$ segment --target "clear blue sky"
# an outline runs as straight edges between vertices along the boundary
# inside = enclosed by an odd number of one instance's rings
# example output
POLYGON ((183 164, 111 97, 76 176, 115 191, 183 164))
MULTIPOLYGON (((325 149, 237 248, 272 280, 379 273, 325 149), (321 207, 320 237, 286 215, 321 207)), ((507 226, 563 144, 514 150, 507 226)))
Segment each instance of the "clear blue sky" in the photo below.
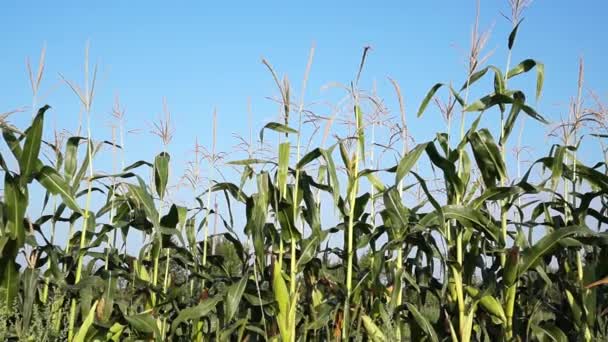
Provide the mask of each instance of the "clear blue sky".
MULTIPOLYGON (((316 52, 306 99, 310 102, 329 97, 320 87, 331 81, 349 82, 355 75, 363 46, 372 45, 361 86, 369 88, 376 79, 379 92, 396 113, 398 107, 386 75, 401 82, 412 130, 418 140, 428 139, 444 127, 433 109, 422 121, 414 119, 415 111, 428 88, 437 81, 461 83, 464 76, 464 58, 475 13, 475 1, 430 1, 366 1, 308 1, 288 4, 284 1, 237 2, 226 4, 198 1, 104 1, 44 2, 4 1, 1 6, 2 29, 0 33, 3 48, 0 54, 0 113, 32 103, 25 65, 26 55, 36 63, 41 46, 47 44, 47 64, 41 94, 49 94, 43 101, 54 107, 49 116, 49 126, 74 129, 78 115, 78 101, 68 88, 59 82, 58 72, 81 84, 85 41, 91 41, 91 61, 100 64, 93 114, 93 133, 96 139, 110 138, 108 121, 114 95, 118 92, 127 110, 127 129, 142 128, 143 134, 129 136, 126 145, 128 162, 143 159, 151 160, 160 147, 158 140, 148 134, 149 124, 161 114, 163 96, 167 98, 176 125, 176 136, 170 148, 177 166, 182 165, 197 135, 205 146, 210 143, 210 119, 215 106, 218 111, 218 148, 227 151, 235 144, 232 133, 247 134, 247 100, 251 97, 256 135, 262 124, 277 115, 276 107, 265 97, 277 94, 272 78, 260 61, 262 56, 267 58, 279 73, 289 75, 297 98, 311 42, 316 42, 316 52)), ((532 57, 546 63, 545 91, 538 110, 554 121, 566 110, 566 104, 576 92, 577 64, 579 56, 584 56, 586 64, 586 86, 605 97, 607 93, 608 57, 606 18, 608 3, 598 0, 577 3, 563 0, 536 0, 527 11, 514 51, 513 62, 532 57)), ((495 50, 490 62, 504 69, 506 57, 505 46, 511 24, 498 13, 508 11, 507 1, 483 0, 481 4, 481 29, 493 27, 488 50, 495 50)), ((545 146, 544 129, 530 122, 526 142, 536 148, 545 146)), ((31 116, 27 113, 14 115, 11 121, 21 127, 31 116)))

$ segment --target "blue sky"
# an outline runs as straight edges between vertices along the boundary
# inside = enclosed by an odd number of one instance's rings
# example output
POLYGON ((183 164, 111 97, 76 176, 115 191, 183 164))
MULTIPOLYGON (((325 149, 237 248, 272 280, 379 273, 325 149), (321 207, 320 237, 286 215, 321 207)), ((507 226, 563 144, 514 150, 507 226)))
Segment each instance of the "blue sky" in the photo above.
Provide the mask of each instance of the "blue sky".
MULTIPOLYGON (((347 83, 355 77, 363 46, 373 46, 360 84, 369 89, 375 80, 379 91, 396 116, 398 108, 387 75, 399 81, 405 98, 411 130, 418 141, 432 138, 444 125, 433 108, 420 120, 415 119, 415 112, 426 92, 436 82, 453 82, 460 85, 465 77, 464 59, 475 14, 475 1, 411 1, 309 1, 290 4, 283 1, 212 3, 197 1, 161 2, 152 1, 42 2, 4 1, 1 6, 3 51, 0 55, 0 113, 32 103, 25 65, 27 55, 36 63, 43 43, 47 46, 47 63, 41 93, 49 95, 40 100, 54 107, 48 116, 46 136, 51 137, 50 127, 74 129, 78 118, 79 102, 61 81, 58 74, 82 84, 84 46, 88 39, 91 45, 91 62, 100 65, 93 109, 93 136, 98 139, 110 138, 109 115, 115 94, 119 94, 126 111, 127 129, 141 128, 142 133, 127 137, 127 163, 140 159, 152 160, 162 145, 149 132, 149 123, 158 118, 162 110, 162 98, 166 97, 177 132, 170 147, 177 173, 189 156, 196 136, 203 145, 210 146, 211 119, 214 108, 218 111, 218 150, 230 150, 235 143, 232 133, 248 134, 247 103, 251 99, 255 132, 278 114, 276 107, 267 97, 278 95, 272 78, 260 61, 265 56, 280 74, 287 74, 295 88, 293 94, 298 97, 310 45, 317 44, 306 99, 306 103, 336 98, 335 91, 322 91, 322 85, 335 81, 347 83)), ((585 56, 586 86, 606 98, 608 86, 604 78, 608 75, 605 19, 608 3, 598 0, 576 3, 563 0, 536 0, 526 12, 514 50, 513 63, 531 57, 544 62, 546 73, 544 95, 537 109, 548 118, 555 121, 566 111, 566 104, 576 93, 577 65, 579 56, 585 56)), ((489 62, 503 68, 506 62, 506 42, 511 26, 499 13, 508 13, 507 1, 483 0, 481 4, 481 29, 492 28, 492 35, 486 49, 494 51, 489 62)), ((545 128, 528 122, 525 139, 541 154, 546 153, 545 128)), ((10 119, 22 128, 31 116, 22 112, 10 119)), ((522 82, 524 89, 532 89, 531 82, 522 82)), ((490 78, 481 88, 490 89, 490 78)))
MULTIPOLYGON (((114 94, 119 93, 127 111, 127 119, 132 127, 148 128, 141 123, 154 120, 162 110, 162 97, 166 97, 174 117, 178 134, 172 148, 178 151, 189 145, 197 135, 204 144, 208 142, 209 120, 214 107, 218 108, 220 138, 220 147, 230 147, 230 132, 247 132, 246 99, 251 98, 256 128, 275 114, 274 106, 264 97, 276 95, 276 90, 269 74, 260 62, 262 56, 267 57, 280 74, 288 74, 298 94, 309 48, 315 41, 316 52, 306 99, 311 102, 327 95, 320 90, 321 85, 334 81, 347 82, 354 77, 363 45, 373 46, 361 83, 368 87, 376 79, 380 93, 392 104, 393 96, 385 76, 389 75, 401 83, 413 128, 419 129, 422 137, 435 131, 413 121, 413 112, 428 89, 435 81, 451 81, 461 83, 464 76, 464 54, 469 45, 469 34, 474 18, 475 1, 361 2, 337 2, 312 1, 286 6, 284 2, 245 2, 222 5, 191 1, 173 3, 148 1, 112 2, 44 2, 32 7, 16 0, 2 4, 3 29, 0 33, 5 52, 0 55, 0 108, 4 111, 32 103, 24 61, 28 55, 36 62, 42 44, 47 43, 47 67, 41 93, 51 93, 45 100, 55 108, 52 114, 59 127, 71 127, 77 116, 78 103, 66 86, 57 86, 59 71, 69 79, 82 83, 83 52, 86 40, 91 41, 91 61, 99 64, 99 79, 94 110, 96 136, 102 134, 114 94)), ((607 5, 602 1, 588 1, 578 7, 570 1, 535 1, 527 11, 514 52, 514 62, 531 56, 546 63, 546 90, 540 108, 547 117, 556 117, 563 108, 556 106, 575 94, 578 56, 584 56, 586 64, 586 85, 604 95, 608 89, 602 81, 608 73, 604 62, 608 54, 605 39, 608 30, 602 25, 607 5)), ((481 1, 481 28, 493 27, 488 49, 495 51, 490 62, 504 68, 506 56, 504 49, 510 25, 499 13, 508 11, 506 1, 481 1)))

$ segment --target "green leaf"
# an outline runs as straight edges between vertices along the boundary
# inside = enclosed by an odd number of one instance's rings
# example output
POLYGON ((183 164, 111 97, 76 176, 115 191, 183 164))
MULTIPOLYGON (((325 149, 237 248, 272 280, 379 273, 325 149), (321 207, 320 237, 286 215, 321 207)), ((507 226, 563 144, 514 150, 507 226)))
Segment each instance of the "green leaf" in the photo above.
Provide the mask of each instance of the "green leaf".
POLYGON ((404 230, 408 227, 409 219, 409 213, 407 209, 403 206, 401 197, 396 187, 391 187, 389 190, 384 192, 383 198, 383 202, 386 208, 386 213, 390 219, 390 226, 394 230, 396 238, 400 236, 400 235, 405 233, 404 230))
POLYGON ((27 267, 24 271, 22 277, 23 287, 22 285, 23 293, 23 300, 22 309, 23 320, 22 325, 25 330, 29 329, 31 317, 32 317, 34 301, 35 301, 37 293, 38 279, 40 270, 27 267))
POLYGON ((442 218, 439 214, 443 214, 443 219, 454 219, 461 223, 463 226, 470 227, 474 227, 486 233, 494 241, 498 241, 500 234, 498 227, 494 224, 492 220, 487 217, 480 211, 467 206, 457 205, 444 205, 441 212, 435 211, 426 215, 420 220, 418 224, 423 227, 433 224, 439 224, 443 223, 442 218))
POLYGON ((291 333, 289 329, 289 293, 286 285, 281 273, 282 272, 279 263, 275 263, 273 271, 273 291, 275 299, 278 305, 277 323, 278 323, 281 336, 283 341, 290 341, 291 333))
POLYGON ((258 193, 253 195, 247 202, 246 215, 247 213, 247 222, 245 226, 245 233, 251 235, 257 260, 257 266, 261 269, 263 269, 266 263, 266 251, 264 241, 264 227, 266 223, 267 215, 267 211, 269 203, 270 190, 269 181, 269 176, 265 171, 257 176, 258 193))
POLYGON ((40 165, 38 158, 42 141, 44 114, 51 106, 46 105, 39 109, 38 112, 31 125, 26 132, 25 142, 19 163, 22 184, 29 183, 32 175, 40 165))
POLYGON ((557 146, 554 156, 553 162, 551 166, 551 178, 552 190, 555 191, 562 177, 563 170, 564 166, 563 162, 567 149, 565 146, 557 146))
POLYGON ((260 132, 259 136, 260 138, 261 143, 263 143, 264 139, 264 130, 268 129, 276 132, 289 134, 288 133, 298 134, 298 131, 286 125, 280 123, 274 122, 270 122, 265 125, 260 132))
MULTIPOLYGON (((221 330, 221 334, 219 338, 219 341, 231 341, 231 337, 235 330, 240 328, 243 329, 247 325, 248 321, 247 319, 240 319, 228 327, 222 328, 221 330)), ((236 340, 241 341, 244 339, 240 337, 236 340)), ((262 331, 262 335, 263 337, 263 333, 262 331)))
POLYGON ((556 326, 552 324, 543 324, 539 325, 534 323, 531 326, 531 330, 539 341, 565 342, 569 341, 567 336, 561 329, 556 326))
POLYGON ((149 313, 141 313, 143 314, 129 315, 125 316, 125 318, 131 327, 135 329, 136 331, 147 334, 153 334, 156 341, 160 342, 161 340, 160 332, 158 328, 156 319, 149 313))
POLYGON ((521 19, 515 26, 509 35, 508 40, 508 49, 511 50, 514 44, 519 26, 522 23, 523 19, 521 19))
POLYGON ((490 66, 488 67, 494 71, 494 89, 496 94, 500 94, 504 93, 505 89, 504 78, 502 71, 498 68, 494 66, 490 66))
POLYGON ((233 165, 243 165, 247 166, 257 164, 275 164, 277 163, 269 160, 260 159, 256 158, 247 158, 249 159, 245 159, 230 161, 226 164, 233 165))
POLYGON ((60 195, 63 200, 63 202, 66 206, 74 211, 74 212, 81 213, 81 209, 72 195, 69 191, 70 188, 63 178, 58 174, 56 170, 48 166, 43 166, 36 176, 37 181, 49 192, 54 195, 60 195))
POLYGON ((412 315, 415 321, 420 328, 424 331, 426 335, 430 340, 434 342, 438 342, 439 340, 435 331, 433 327, 429 322, 426 317, 423 316, 413 304, 405 302, 406 305, 409 311, 412 315))
POLYGON ((87 147, 85 157, 83 161, 75 175, 72 180, 72 191, 75 192, 79 189, 81 182, 85 175, 89 166, 90 161, 91 163, 91 159, 95 153, 95 149, 91 140, 87 139, 86 141, 87 147))
POLYGON ((485 96, 478 100, 474 102, 464 109, 465 112, 484 111, 496 105, 512 103, 513 99, 507 95, 501 94, 493 94, 485 96))
POLYGON ((529 71, 536 66, 537 66, 538 62, 532 59, 525 59, 517 65, 510 70, 507 74, 507 78, 509 79, 520 74, 524 73, 529 71))
POLYGON ((326 162, 327 167, 327 171, 330 184, 329 184, 332 189, 332 194, 336 207, 339 201, 340 193, 340 189, 339 182, 334 161, 333 160, 332 155, 333 147, 327 150, 323 149, 321 152, 326 162))
POLYGON ((529 106, 523 104, 522 109, 527 115, 536 120, 544 124, 548 124, 549 123, 544 117, 537 113, 534 109, 529 106))
POLYGON ((432 163, 438 167, 443 171, 446 182, 449 192, 454 194, 458 196, 462 195, 464 191, 464 185, 462 181, 457 173, 456 168, 454 162, 447 159, 439 154, 438 150, 436 148, 435 144, 431 143, 426 146, 426 152, 428 156, 432 163))
POLYGON ((287 179, 289 163, 290 151, 290 145, 289 141, 279 144, 279 157, 278 176, 277 174, 278 179, 277 181, 280 192, 282 198, 285 198, 286 194, 287 186, 287 179))
POLYGON ((438 89, 442 87, 444 85, 441 83, 437 83, 431 88, 423 100, 419 108, 417 113, 417 117, 421 117, 426 108, 431 100, 434 96, 438 89))
POLYGON ((117 342, 121 341, 121 336, 124 330, 125 326, 119 323, 114 323, 110 328, 106 336, 107 339, 113 341, 113 342, 117 342))
MULTIPOLYGON (((479 303, 485 311, 498 318, 503 322, 507 321, 505 313, 502 306, 498 300, 494 297, 488 294, 482 294, 479 303)), ((467 292, 470 296, 475 297, 479 295, 479 290, 471 286, 467 286, 466 289, 467 292)))
POLYGON ((396 173, 395 184, 399 184, 404 177, 409 173, 425 150, 429 142, 419 144, 412 150, 405 155, 401 160, 398 165, 396 173))
POLYGON ((12 130, 7 127, 3 127, 2 129, 3 137, 6 143, 11 151, 13 155, 17 160, 18 161, 20 160, 22 155, 22 151, 19 140, 14 135, 12 130))
POLYGON ((304 265, 308 263, 309 261, 313 259, 317 250, 318 244, 318 238, 319 237, 315 236, 308 240, 307 240, 305 245, 301 253, 296 265, 297 269, 299 269, 304 265))
POLYGON ((84 342, 88 331, 92 325, 94 321, 94 318, 98 302, 99 301, 95 301, 88 313, 85 319, 82 323, 77 333, 72 341, 75 342, 84 342))
POLYGON ((469 87, 478 80, 482 78, 487 72, 490 69, 487 67, 476 72, 472 75, 467 80, 462 86, 460 90, 461 91, 465 90, 468 86, 469 87))
POLYGON ((14 177, 9 173, 5 173, 4 194, 4 199, 6 207, 6 216, 5 229, 11 239, 16 240, 17 248, 20 248, 25 242, 25 228, 23 223, 28 203, 28 194, 26 188, 21 188, 18 178, 14 177))
POLYGON ((226 293, 226 298, 224 302, 225 306, 226 322, 229 322, 234 316, 238 309, 242 297, 247 284, 248 278, 243 276, 238 282, 232 284, 228 289, 226 293))
POLYGON ((181 310, 171 325, 171 330, 172 334, 174 333, 176 328, 182 323, 191 320, 197 320, 202 317, 206 316, 214 310, 217 304, 221 301, 221 297, 212 297, 205 300, 199 304, 193 307, 186 308, 181 310))
POLYGON ((377 192, 381 192, 385 190, 385 187, 381 180, 375 175, 372 173, 366 173, 365 175, 368 180, 372 185, 377 192))
POLYGON ((130 193, 134 196, 143 207, 149 220, 150 219, 155 228, 160 226, 160 220, 158 212, 155 206, 153 198, 150 194, 146 189, 146 185, 141 178, 137 177, 139 181, 139 186, 131 184, 127 185, 130 193))
POLYGON ((362 158, 365 163, 365 158, 361 156, 365 156, 365 142, 364 125, 363 120, 364 116, 360 106, 356 104, 354 109, 355 113, 357 133, 358 151, 359 155, 356 157, 358 161, 362 158))
POLYGON ((537 63, 537 77, 536 94, 536 98, 537 102, 539 100, 541 96, 544 83, 544 64, 542 63, 537 63))
POLYGON ((509 250, 504 268, 503 269, 503 280, 506 286, 508 287, 512 286, 516 282, 518 274, 519 264, 520 258, 519 247, 515 246, 509 250))
POLYGON ((169 174, 169 168, 170 156, 167 152, 162 152, 156 156, 154 162, 154 181, 155 187, 157 194, 161 200, 163 200, 168 182, 169 174))
POLYGON ((521 259, 521 263, 518 269, 518 277, 525 273, 530 268, 535 265, 536 262, 553 248, 557 244, 563 239, 577 234, 588 235, 592 235, 593 233, 590 229, 584 226, 571 226, 557 229, 546 235, 531 247, 523 251, 521 259))
POLYGON ((501 152, 488 129, 482 129, 469 135, 469 139, 474 156, 483 178, 485 185, 489 188, 495 186, 497 180, 501 181, 506 179, 506 167, 502 158, 501 152))
POLYGON ((18 273, 19 266, 13 259, 5 256, 0 259, 0 288, 2 291, 2 297, 0 300, 2 304, 6 304, 8 308, 11 308, 15 301, 18 297, 19 293, 19 271, 18 273))
POLYGON ((301 169, 311 162, 322 156, 322 153, 320 148, 315 148, 303 156, 296 166, 297 169, 301 169))
POLYGON ((77 159, 78 157, 77 153, 79 144, 81 140, 85 140, 88 139, 84 137, 74 136, 75 137, 70 137, 67 141, 66 145, 66 149, 64 165, 64 170, 66 178, 69 183, 73 178, 76 171, 77 165, 77 159))
POLYGON ((511 106, 511 109, 504 126, 502 135, 499 142, 500 145, 504 146, 515 124, 517 118, 524 105, 525 99, 525 95, 521 92, 518 91, 514 93, 513 98, 514 100, 511 106))
POLYGON ((386 338, 382 331, 373 321, 369 316, 364 314, 362 317, 363 323, 366 330, 369 338, 374 342, 382 342, 386 341, 386 338))
POLYGON ((507 74, 507 78, 511 78, 522 73, 529 72, 532 68, 536 67, 537 72, 536 89, 536 97, 537 101, 541 96, 542 90, 544 83, 544 64, 535 60, 531 59, 526 59, 510 70, 507 74))

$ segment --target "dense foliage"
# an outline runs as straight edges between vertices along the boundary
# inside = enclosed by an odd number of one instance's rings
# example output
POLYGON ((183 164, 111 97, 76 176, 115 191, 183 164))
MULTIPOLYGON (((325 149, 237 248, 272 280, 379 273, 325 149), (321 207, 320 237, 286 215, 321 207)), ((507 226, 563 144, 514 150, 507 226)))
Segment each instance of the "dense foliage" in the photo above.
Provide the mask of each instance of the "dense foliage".
MULTIPOLYGON (((608 275, 608 235, 601 229, 606 220, 608 177, 604 159, 587 166, 576 157, 584 134, 592 132, 596 139, 603 139, 601 114, 581 109, 580 99, 573 105, 571 120, 560 125, 564 143, 552 145, 545 155, 515 177, 508 174, 506 146, 517 123, 526 116, 539 125, 547 122, 528 99, 542 95, 544 64, 530 58, 510 67, 510 57, 521 21, 514 19, 514 28, 508 39, 509 61, 506 69, 483 65, 474 41, 468 71, 461 87, 440 83, 434 85, 419 107, 419 117, 444 89, 449 97, 443 108, 449 125, 458 112, 462 115, 460 133, 439 132, 433 140, 409 146, 404 112, 396 133, 403 148, 391 148, 398 162, 393 167, 378 167, 370 158, 370 129, 365 110, 380 104, 357 88, 368 50, 364 51, 357 77, 347 89, 351 108, 350 133, 325 147, 305 148, 303 106, 290 101, 290 86, 270 69, 280 91, 283 122, 269 122, 260 132, 260 143, 273 137, 278 139, 276 159, 250 153, 248 158, 229 162, 242 176, 234 182, 214 181, 188 206, 170 203, 166 195, 170 179, 170 154, 165 149, 152 161, 139 161, 109 174, 93 168, 95 158, 104 146, 115 152, 123 147, 117 141, 93 141, 90 134, 69 136, 62 145, 44 140, 46 105, 38 110, 30 126, 22 130, 2 121, 2 135, 7 148, 0 153, 4 181, 0 214, 0 340, 73 341, 173 340, 322 341, 326 340, 501 341, 596 341, 608 338, 608 300, 603 278, 608 275), (510 88, 510 79, 534 75, 535 95, 510 88), (469 90, 490 78, 495 86, 477 100, 469 101, 469 90), (130 255, 124 245, 131 233, 145 236, 137 255, 130 255), (59 245, 55 238, 57 229, 68 229, 67 245, 59 245), (493 114, 495 127, 480 127, 482 117, 493 114), (441 179, 440 193, 428 181, 435 174, 441 179), (42 186, 42 196, 31 196, 30 189, 42 186), (29 205, 33 202, 42 208, 39 218, 29 205), (224 232, 211 234, 209 230, 219 224, 224 232), (406 200, 407 194, 417 194, 417 201, 406 200), (331 224, 326 218, 333 216, 339 219, 331 224), (329 245, 330 238, 343 246, 329 245)), ((68 82, 80 99, 85 113, 90 116, 94 86, 84 92, 68 82)), ((157 125, 160 138, 171 140, 167 123, 157 125)), ((213 177, 218 155, 214 151, 209 159, 209 177, 213 177)))

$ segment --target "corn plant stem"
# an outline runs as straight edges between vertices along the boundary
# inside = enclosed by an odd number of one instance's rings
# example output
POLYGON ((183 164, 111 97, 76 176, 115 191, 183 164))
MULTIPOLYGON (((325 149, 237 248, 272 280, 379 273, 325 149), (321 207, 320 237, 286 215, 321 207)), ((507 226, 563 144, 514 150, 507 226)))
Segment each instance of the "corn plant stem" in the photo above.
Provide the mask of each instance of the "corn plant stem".
MULTIPOLYGON (((374 185, 370 183, 370 193, 371 197, 370 208, 370 218, 372 227, 372 231, 375 231, 376 227, 376 222, 375 215, 376 217, 375 202, 375 189, 374 185)), ((370 160, 370 164, 374 166, 374 156, 375 136, 376 120, 372 120, 371 134, 372 138, 371 137, 370 160)), ((374 264, 375 257, 375 253, 370 253, 371 264, 374 264)), ((373 301, 373 294, 370 299, 373 301)))
MULTIPOLYGON (((466 317, 464 301, 464 287, 462 274, 463 256, 463 229, 455 221, 453 224, 456 229, 456 259, 458 264, 458 268, 452 268, 454 275, 454 280, 456 288, 456 293, 458 305, 459 317, 459 332, 460 342, 467 342, 467 338, 470 334, 466 332, 466 317)), ((465 112, 463 107, 461 112, 460 133, 460 140, 465 139, 465 112)), ((470 71, 467 77, 464 101, 465 107, 468 102, 470 81, 473 71, 470 71)), ((459 158, 458 175, 461 179, 464 168, 462 158, 459 158)), ((458 193, 455 197, 456 204, 461 204, 461 199, 458 193)), ((448 232, 451 228, 452 224, 448 223, 447 228, 448 232)))
POLYGON ((284 245, 282 237, 280 240, 279 238, 279 259, 278 257, 279 268, 283 269, 282 268, 283 262, 284 249, 284 245))
MULTIPOLYGON (((209 233, 209 221, 211 209, 211 202, 212 186, 211 182, 213 178, 215 165, 215 155, 216 139, 217 117, 217 113, 214 109, 213 115, 212 136, 212 149, 209 164, 209 176, 207 197, 206 204, 207 210, 207 214, 205 218, 204 230, 203 251, 203 259, 202 263, 203 267, 206 267, 207 261, 208 237, 209 233)), ((205 285, 205 281, 203 278, 203 288, 205 285)))
MULTIPOLYGON (((513 324, 513 315, 515 302, 517 291, 518 282, 516 282, 506 289, 504 300, 506 305, 505 310, 507 321, 505 325, 506 330, 505 334, 508 340, 513 337, 513 332, 512 328, 513 324)), ((506 248, 508 233, 508 212, 506 208, 507 199, 500 201, 501 237, 501 239, 506 248)), ((508 89, 509 72, 512 56, 512 49, 508 48, 504 77, 504 90, 508 89)), ((500 137, 504 137, 505 131, 504 112, 501 110, 500 123, 500 137)), ((503 163, 506 163, 506 142, 500 145, 500 152, 503 163)), ((500 262, 502 267, 504 268, 506 263, 506 251, 503 251, 500 255, 500 262)), ((507 180, 504 178, 500 178, 500 186, 505 186, 507 180)), ((517 21, 513 20, 513 30, 515 27, 517 21)))
MULTIPOLYGON (((501 234, 503 243, 506 245, 507 240, 508 236, 507 225, 507 217, 508 213, 505 208, 506 200, 502 200, 504 201, 500 201, 501 205, 501 234)), ((504 87, 506 91, 507 87, 509 77, 508 76, 512 58, 512 50, 508 49, 507 55, 507 59, 505 68, 504 81, 504 87)), ((500 136, 503 137, 505 132, 504 129, 505 122, 504 121, 504 114, 501 110, 500 123, 500 136)), ((506 143, 500 145, 501 156, 503 160, 503 163, 506 163, 506 143)), ((506 262, 506 255, 504 252, 500 254, 500 258, 501 266, 504 267, 506 262)), ((501 186, 505 186, 507 180, 501 178, 500 183, 501 186)), ((515 20, 513 20, 513 30, 516 24, 515 20)))
MULTIPOLYGON (((113 231, 113 238, 111 244, 107 250, 104 269, 108 272, 109 256, 112 249, 116 246, 117 235, 117 231, 115 228, 113 231)), ((116 153, 115 134, 115 130, 116 129, 112 128, 113 158, 113 173, 115 174, 117 173, 116 166, 116 153)), ((109 217, 110 224, 113 224, 115 211, 115 207, 114 206, 115 202, 111 197, 110 219, 109 217)), ((114 197, 114 192, 116 189, 116 184, 115 177, 112 177, 112 189, 113 193, 112 194, 114 197)), ((110 284, 111 274, 108 280, 108 290, 110 284)))
MULTIPOLYGON (((296 254, 297 246, 296 235, 292 233, 290 241, 290 250, 291 254, 290 259, 290 295, 292 299, 297 295, 297 265, 296 261, 297 256, 296 254)), ((298 206, 297 202, 299 186, 300 170, 296 168, 296 176, 294 189, 293 217, 294 226, 293 229, 296 230, 298 214, 298 206)), ((295 341, 296 331, 295 316, 290 318, 291 337, 292 341, 295 341)), ((300 158, 300 134, 298 129, 297 160, 300 158)), ((300 116, 300 129, 301 127, 301 114, 300 116)), ((289 312, 295 313, 295 309, 289 312)))
MULTIPOLYGON (((304 100, 309 72, 311 67, 315 49, 313 44, 310 50, 309 56, 303 80, 299 106, 298 107, 298 122, 296 154, 296 162, 300 160, 301 152, 301 133, 303 125, 302 114, 304 107, 304 100)), ((290 241, 291 245, 290 288, 291 303, 296 303, 294 299, 297 295, 297 262, 296 258, 297 242, 293 233, 290 241)), ((298 219, 298 213, 299 205, 298 200, 300 173, 300 168, 296 168, 293 201, 293 219, 294 225, 293 230, 297 229, 298 219)), ((296 310, 291 310, 293 313, 291 318, 290 316, 291 339, 295 342, 296 333, 295 314, 296 310)), ((303 233, 304 225, 302 228, 302 235, 303 233)))
MULTIPOLYGON (((397 257, 395 270, 395 274, 402 278, 403 266, 403 257, 404 259, 403 251, 404 247, 402 242, 397 249, 397 257)), ((403 113, 402 117, 402 121, 404 126, 402 129, 402 137, 401 135, 402 143, 402 157, 407 153, 407 135, 405 129, 405 119, 403 113)), ((401 281, 397 282, 398 285, 399 283, 399 287, 393 290, 397 291, 396 303, 396 307, 402 306, 403 300, 403 291, 401 281)), ((396 339, 401 340, 401 334, 403 327, 399 320, 396 335, 396 339)), ((398 186, 399 198, 403 201, 403 180, 401 180, 398 186)))
MULTIPOLYGON (((261 290, 260 290, 258 274, 257 269, 257 261, 255 255, 253 258, 253 267, 254 279, 256 287, 257 296, 259 301, 262 302, 261 290)), ((267 332, 267 328, 265 316, 265 312, 262 310, 261 315, 262 313, 262 322, 264 330, 264 336, 265 340, 268 340, 267 332)), ((249 245, 252 249, 253 247, 251 241, 251 237, 249 236, 248 235, 247 241, 247 245, 249 245)))
MULTIPOLYGON (((203 260, 202 264, 204 268, 205 267, 207 263, 207 257, 208 239, 209 231, 208 226, 208 222, 210 217, 211 195, 211 183, 209 183, 209 189, 206 203, 208 209, 207 214, 205 219, 204 230, 203 251, 203 260)), ((212 168, 211 166, 210 169, 212 168)), ((211 175, 211 170, 210 173, 211 175)), ((204 284, 204 279, 203 282, 204 284)))
MULTIPOLYGON (((74 234, 74 223, 71 221, 69 225, 68 232, 68 239, 66 244, 65 253, 68 254, 70 253, 71 249, 71 240, 74 234)), ((64 263, 63 271, 65 272, 66 270, 66 266, 64 263)))
MULTIPOLYGON (((75 278, 75 284, 79 284, 82 273, 83 259, 84 255, 83 250, 86 244, 86 233, 89 227, 87 227, 88 223, 89 211, 91 199, 92 189, 93 165, 93 152, 92 150, 94 147, 91 141, 92 138, 90 126, 90 111, 87 111, 87 133, 88 137, 87 144, 87 150, 89 161, 89 175, 91 179, 87 180, 88 186, 85 204, 85 210, 83 214, 83 221, 77 267, 75 278)), ((73 337, 75 321, 76 319, 76 299, 72 297, 68 332, 68 340, 71 341, 73 337)))
MULTIPOLYGON (((357 138, 354 161, 354 168, 351 181, 349 197, 349 213, 347 237, 347 265, 346 282, 347 292, 344 309, 344 318, 342 339, 347 341, 350 337, 349 335, 350 321, 350 304, 352 292, 352 272, 354 248, 353 244, 354 230, 354 224, 355 204, 358 191, 358 182, 359 164, 360 152, 358 138, 357 138)), ((357 127, 357 135, 359 131, 363 127, 357 127)))
MULTIPOLYGON (((197 254, 197 249, 191 245, 190 244, 189 249, 193 256, 193 264, 196 272, 197 270, 198 272, 198 262, 194 261, 198 259, 197 254)), ((193 296, 194 292, 194 280, 192 277, 189 282, 189 286, 190 296, 193 296)), ((195 156, 194 161, 195 165, 195 169, 198 174, 199 170, 199 158, 197 152, 195 152, 195 156)), ((193 185, 193 192, 196 193, 196 185, 193 185)), ((198 149, 197 145, 194 149, 198 149)), ((192 275, 192 271, 190 271, 190 275, 192 275)), ((198 139, 196 144, 198 145, 198 139)))
MULTIPOLYGON (((42 296, 42 303, 46 303, 48 299, 48 294, 50 281, 50 277, 46 276, 45 277, 45 283, 42 296)), ((51 245, 54 245, 56 230, 56 221, 54 217, 51 221, 51 245)), ((57 207, 57 202, 56 197, 53 197, 53 214, 55 214, 57 207)))
MULTIPOLYGON (((577 96, 574 111, 574 126, 572 131, 573 137, 574 135, 573 142, 576 146, 578 142, 578 121, 581 114, 583 77, 583 62, 581 58, 579 66, 579 74, 577 96)), ((582 259, 581 250, 576 250, 577 274, 579 283, 582 293, 583 298, 589 295, 589 290, 585 288, 584 279, 584 273, 582 259)), ((572 165, 573 174, 571 184, 572 192, 573 193, 571 206, 576 209, 576 195, 577 169, 577 150, 573 150, 572 165)), ((587 323, 585 320, 581 320, 583 327, 583 338, 586 342, 591 340, 590 331, 587 323)), ((583 301, 583 307, 585 304, 583 301)))
MULTIPOLYGON (((166 257, 165 272, 164 276, 163 289, 163 293, 166 294, 167 292, 168 286, 170 258, 170 254, 169 249, 165 250, 166 257)), ((167 319, 166 315, 163 319, 161 332, 161 336, 165 336, 166 332, 166 323, 167 319)))
POLYGON ((354 213, 356 197, 358 190, 358 180, 355 176, 358 174, 359 152, 358 144, 356 150, 354 173, 355 178, 352 185, 351 192, 349 195, 349 215, 348 224, 347 257, 347 267, 346 282, 347 292, 344 309, 343 340, 349 338, 350 312, 350 302, 352 293, 352 272, 354 245, 353 247, 354 225, 354 213))

